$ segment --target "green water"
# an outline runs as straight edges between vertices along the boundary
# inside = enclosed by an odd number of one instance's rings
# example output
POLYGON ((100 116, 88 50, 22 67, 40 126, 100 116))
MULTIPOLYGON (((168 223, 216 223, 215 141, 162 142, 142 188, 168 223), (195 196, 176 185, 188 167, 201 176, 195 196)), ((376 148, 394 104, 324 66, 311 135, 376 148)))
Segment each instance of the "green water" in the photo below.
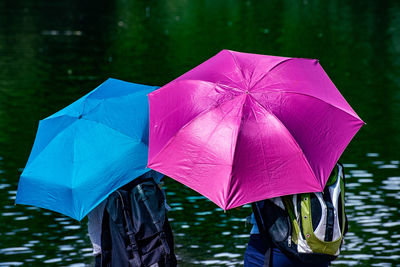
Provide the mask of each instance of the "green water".
MULTIPOLYGON (((109 77, 150 85, 162 85, 194 67, 223 49, 280 56, 317 58, 339 90, 362 119, 367 123, 356 136, 343 154, 341 161, 345 164, 347 178, 347 206, 350 228, 342 254, 333 264, 339 266, 395 266, 400 264, 400 219, 399 215, 400 187, 400 77, 400 1, 273 1, 207 0, 132 1, 126 0, 104 1, 12 1, 0 0, 0 266, 78 266, 90 265, 92 261, 90 244, 86 230, 86 220, 80 223, 58 214, 33 207, 14 205, 19 176, 30 153, 39 121, 84 95, 109 77)), ((245 226, 244 219, 250 212, 249 206, 224 213, 213 204, 186 187, 168 178, 166 185, 168 201, 173 208, 169 214, 174 232, 180 266, 241 266, 250 228, 245 226)))

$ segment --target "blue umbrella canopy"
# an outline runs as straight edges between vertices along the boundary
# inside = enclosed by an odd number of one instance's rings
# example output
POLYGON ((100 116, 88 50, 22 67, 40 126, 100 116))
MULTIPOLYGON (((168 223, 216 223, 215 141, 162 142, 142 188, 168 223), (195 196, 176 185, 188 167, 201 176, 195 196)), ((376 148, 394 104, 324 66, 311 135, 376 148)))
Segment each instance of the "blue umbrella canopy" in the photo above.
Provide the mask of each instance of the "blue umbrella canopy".
POLYGON ((16 203, 31 205, 48 209, 62 213, 75 219, 80 220, 111 193, 120 187, 151 170, 146 168, 148 156, 148 101, 147 94, 159 87, 141 85, 113 79, 108 79, 98 87, 72 104, 52 115, 40 121, 35 141, 28 161, 21 175, 16 196, 16 203))

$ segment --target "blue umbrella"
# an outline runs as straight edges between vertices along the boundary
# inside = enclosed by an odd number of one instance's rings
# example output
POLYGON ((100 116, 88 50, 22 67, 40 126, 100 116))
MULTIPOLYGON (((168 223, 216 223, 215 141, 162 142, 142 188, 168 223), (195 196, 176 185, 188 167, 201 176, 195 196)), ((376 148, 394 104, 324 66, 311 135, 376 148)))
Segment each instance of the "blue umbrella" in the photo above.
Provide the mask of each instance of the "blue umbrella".
POLYGON ((114 79, 109 79, 98 87, 72 104, 45 119, 40 121, 35 141, 29 158, 20 178, 16 199, 16 204, 26 204, 41 207, 62 213, 75 219, 80 220, 111 193, 119 187, 151 170, 146 168, 148 156, 148 101, 147 94, 159 87, 135 84, 114 79))

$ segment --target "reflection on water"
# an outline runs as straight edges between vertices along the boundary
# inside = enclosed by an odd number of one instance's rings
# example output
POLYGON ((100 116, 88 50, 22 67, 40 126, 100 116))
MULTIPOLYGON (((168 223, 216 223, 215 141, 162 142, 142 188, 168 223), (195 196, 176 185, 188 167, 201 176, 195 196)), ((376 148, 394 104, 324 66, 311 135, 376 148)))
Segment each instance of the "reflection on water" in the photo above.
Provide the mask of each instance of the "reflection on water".
MULTIPOLYGON (((240 51, 283 56, 317 58, 341 92, 367 125, 361 129, 342 156, 346 171, 346 204, 350 226, 342 254, 332 265, 339 266, 394 266, 400 264, 400 220, 399 216, 400 184, 400 157, 398 152, 400 145, 400 80, 400 4, 396 1, 295 1, 289 0, 247 1, 181 1, 177 0, 159 1, 97 1, 95 5, 82 1, 44 1, 23 0, 0 2, 0 266, 87 266, 93 263, 85 218, 81 223, 56 213, 34 207, 14 205, 18 179, 28 157, 39 121, 74 101, 110 77, 151 85, 162 85, 205 60, 225 48, 240 51)), ((180 266, 241 266, 251 228, 244 220, 252 212, 249 205, 225 212, 203 197, 169 178, 166 182, 167 197, 171 208, 169 215, 175 235, 177 252, 180 266)))

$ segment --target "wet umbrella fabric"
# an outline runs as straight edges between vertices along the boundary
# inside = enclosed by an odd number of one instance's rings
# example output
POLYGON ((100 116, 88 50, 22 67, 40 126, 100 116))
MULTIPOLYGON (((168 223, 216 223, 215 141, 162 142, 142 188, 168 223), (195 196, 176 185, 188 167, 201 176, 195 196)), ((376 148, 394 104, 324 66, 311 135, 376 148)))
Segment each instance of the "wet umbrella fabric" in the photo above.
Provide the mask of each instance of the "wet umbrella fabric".
POLYGON ((322 191, 332 169, 349 142, 364 123, 357 115, 338 91, 322 68, 317 60, 259 55, 224 50, 210 59, 149 95, 150 115, 149 167, 171 177, 204 195, 223 209, 229 209, 248 203, 278 196, 307 192, 322 191))
POLYGON ((45 119, 40 121, 35 141, 29 158, 20 178, 16 199, 16 204, 26 204, 41 207, 62 213, 75 219, 80 220, 92 209, 116 189, 150 170, 146 168, 148 151, 148 94, 158 87, 141 85, 113 79, 108 79, 97 88, 67 107, 45 119))

